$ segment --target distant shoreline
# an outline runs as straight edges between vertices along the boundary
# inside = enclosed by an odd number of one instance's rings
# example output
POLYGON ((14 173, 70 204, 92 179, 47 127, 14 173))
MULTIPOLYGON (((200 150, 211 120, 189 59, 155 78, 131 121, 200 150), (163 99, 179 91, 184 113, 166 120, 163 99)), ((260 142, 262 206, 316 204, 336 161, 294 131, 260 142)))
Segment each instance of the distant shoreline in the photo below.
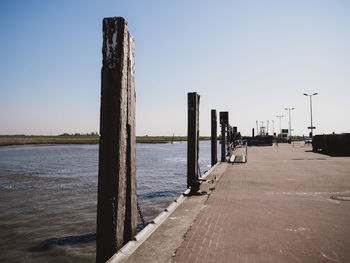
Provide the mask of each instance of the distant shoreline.
MULTIPOLYGON (((99 136, 36 136, 14 135, 0 135, 0 146, 30 145, 35 145, 40 144, 47 145, 52 144, 50 145, 63 144, 99 144, 99 136)), ((171 136, 136 136, 136 143, 168 143, 172 141, 187 141, 187 136, 175 136, 174 138, 171 136)), ((205 136, 200 138, 200 140, 209 140, 211 137, 205 136)))

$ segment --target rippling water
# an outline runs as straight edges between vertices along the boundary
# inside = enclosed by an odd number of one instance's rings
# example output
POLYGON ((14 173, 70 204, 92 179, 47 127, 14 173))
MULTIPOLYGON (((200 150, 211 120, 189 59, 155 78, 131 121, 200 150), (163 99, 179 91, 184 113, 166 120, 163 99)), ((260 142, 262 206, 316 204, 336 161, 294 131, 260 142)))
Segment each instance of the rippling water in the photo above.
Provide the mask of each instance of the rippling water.
MULTIPOLYGON (((98 145, 54 145, 52 146, 22 146, 0 147, 0 262, 95 262, 95 242, 97 191, 98 145)), ((137 187, 138 199, 146 221, 150 221, 155 217, 186 188, 187 142, 176 142, 172 144, 137 144, 137 187)), ((210 141, 201 141, 200 146, 200 159, 199 164, 202 172, 210 168, 210 141)))

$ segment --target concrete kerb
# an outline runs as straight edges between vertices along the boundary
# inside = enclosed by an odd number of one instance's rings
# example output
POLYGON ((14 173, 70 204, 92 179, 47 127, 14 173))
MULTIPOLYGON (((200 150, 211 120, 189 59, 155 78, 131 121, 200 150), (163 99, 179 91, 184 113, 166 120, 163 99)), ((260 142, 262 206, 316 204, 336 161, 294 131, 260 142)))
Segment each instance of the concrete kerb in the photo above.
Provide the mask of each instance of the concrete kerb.
MULTIPOLYGON (((152 223, 149 224, 135 236, 134 240, 130 241, 126 244, 107 261, 107 263, 120 263, 124 262, 135 252, 137 248, 151 236, 153 232, 155 232, 160 226, 175 210, 179 205, 185 201, 189 193, 190 193, 190 189, 188 189, 183 193, 173 202, 162 212, 154 219, 152 223)), ((221 162, 217 162, 214 166, 209 169, 200 179, 205 180, 214 170, 221 162)))

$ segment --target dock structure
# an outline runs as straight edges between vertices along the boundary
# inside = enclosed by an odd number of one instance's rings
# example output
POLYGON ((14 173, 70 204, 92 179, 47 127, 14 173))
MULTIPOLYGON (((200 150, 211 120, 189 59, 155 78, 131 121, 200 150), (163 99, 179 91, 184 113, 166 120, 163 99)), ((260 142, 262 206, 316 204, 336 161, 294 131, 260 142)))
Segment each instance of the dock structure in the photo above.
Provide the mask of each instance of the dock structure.
POLYGON ((207 191, 208 195, 186 196, 176 208, 171 203, 169 211, 160 224, 147 234, 139 233, 136 237, 137 246, 124 248, 108 262, 306 262, 350 262, 350 227, 349 223, 350 213, 350 157, 334 157, 312 152, 311 147, 295 142, 294 147, 289 144, 270 147, 249 147, 250 161, 244 164, 231 164, 224 162, 219 163, 213 167, 200 187, 202 192, 207 191))

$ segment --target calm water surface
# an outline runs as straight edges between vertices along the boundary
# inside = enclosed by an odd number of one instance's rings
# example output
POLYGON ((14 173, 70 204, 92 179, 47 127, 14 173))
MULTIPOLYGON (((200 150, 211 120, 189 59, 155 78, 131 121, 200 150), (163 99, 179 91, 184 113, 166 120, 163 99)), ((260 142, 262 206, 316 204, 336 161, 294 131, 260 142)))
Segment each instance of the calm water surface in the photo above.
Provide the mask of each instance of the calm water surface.
MULTIPOLYGON (((98 156, 98 145, 54 145, 52 146, 22 146, 0 147, 0 262, 95 262, 95 244, 98 156)), ((172 144, 137 144, 137 187, 138 199, 146 221, 150 221, 155 217, 186 189, 187 142, 176 142, 172 144)), ((210 168, 210 141, 201 141, 200 146, 200 159, 199 164, 202 172, 210 168)))

